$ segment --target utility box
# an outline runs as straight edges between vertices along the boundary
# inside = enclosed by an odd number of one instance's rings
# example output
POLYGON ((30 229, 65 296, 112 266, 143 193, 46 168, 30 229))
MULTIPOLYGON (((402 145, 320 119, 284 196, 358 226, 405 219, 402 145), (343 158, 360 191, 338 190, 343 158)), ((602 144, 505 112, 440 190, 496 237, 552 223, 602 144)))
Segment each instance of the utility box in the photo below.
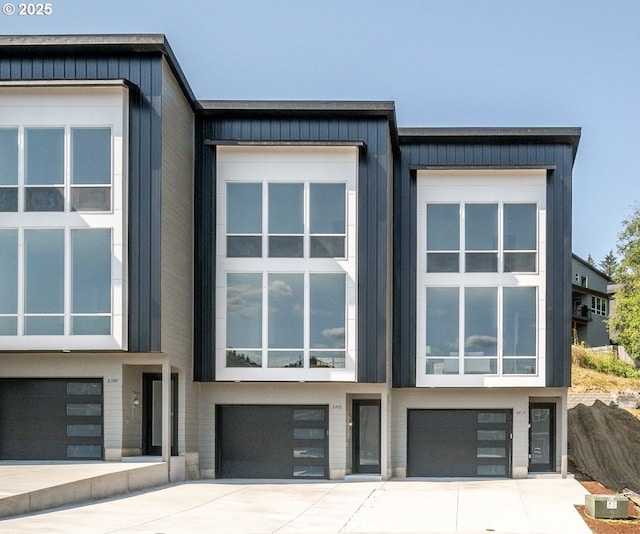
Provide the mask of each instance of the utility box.
POLYGON ((628 498, 621 495, 595 495, 589 494, 585 496, 585 511, 589 516, 600 519, 628 519, 628 498))

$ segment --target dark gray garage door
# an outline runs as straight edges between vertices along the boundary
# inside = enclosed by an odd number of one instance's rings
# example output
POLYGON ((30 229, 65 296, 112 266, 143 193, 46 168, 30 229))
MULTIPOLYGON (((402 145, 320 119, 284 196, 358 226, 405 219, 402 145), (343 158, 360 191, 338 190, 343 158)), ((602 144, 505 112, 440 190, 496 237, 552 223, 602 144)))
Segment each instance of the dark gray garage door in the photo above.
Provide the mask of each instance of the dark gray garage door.
POLYGON ((217 477, 225 478, 328 478, 328 442, 327 435, 328 415, 326 406, 219 406, 216 411, 217 423, 217 477))
POLYGON ((408 444, 407 475, 413 477, 473 477, 484 476, 506 477, 510 476, 511 456, 511 410, 428 410, 410 409, 408 413, 408 444))
POLYGON ((103 396, 101 379, 0 379, 0 460, 70 460, 103 459, 103 396))

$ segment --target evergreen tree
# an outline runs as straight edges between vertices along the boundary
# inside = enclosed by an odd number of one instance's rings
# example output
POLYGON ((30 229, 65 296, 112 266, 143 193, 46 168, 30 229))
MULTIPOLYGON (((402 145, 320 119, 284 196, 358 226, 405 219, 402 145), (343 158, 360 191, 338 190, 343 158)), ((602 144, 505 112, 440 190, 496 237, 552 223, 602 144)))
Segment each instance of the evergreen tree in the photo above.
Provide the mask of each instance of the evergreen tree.
POLYGON ((590 253, 589 253, 588 257, 586 261, 588 264, 594 267, 595 267, 595 262, 592 257, 590 253))
POLYGON ((623 222, 623 229, 618 236, 619 240, 617 248, 621 259, 616 271, 614 279, 620 286, 615 295, 615 308, 608 322, 610 335, 622 345, 633 358, 640 359, 640 203, 637 203, 631 216, 623 222))
POLYGON ((617 257, 614 255, 613 250, 610 250, 603 259, 600 263, 601 270, 611 278, 614 276, 618 263, 617 257))

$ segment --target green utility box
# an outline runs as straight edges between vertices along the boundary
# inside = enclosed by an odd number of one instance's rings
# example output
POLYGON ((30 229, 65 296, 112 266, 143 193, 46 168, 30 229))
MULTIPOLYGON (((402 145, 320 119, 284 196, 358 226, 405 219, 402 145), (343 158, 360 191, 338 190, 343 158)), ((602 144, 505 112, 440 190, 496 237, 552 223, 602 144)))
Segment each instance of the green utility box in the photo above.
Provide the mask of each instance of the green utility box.
POLYGON ((594 495, 590 494, 585 496, 585 511, 589 516, 600 519, 628 519, 628 498, 621 495, 594 495))

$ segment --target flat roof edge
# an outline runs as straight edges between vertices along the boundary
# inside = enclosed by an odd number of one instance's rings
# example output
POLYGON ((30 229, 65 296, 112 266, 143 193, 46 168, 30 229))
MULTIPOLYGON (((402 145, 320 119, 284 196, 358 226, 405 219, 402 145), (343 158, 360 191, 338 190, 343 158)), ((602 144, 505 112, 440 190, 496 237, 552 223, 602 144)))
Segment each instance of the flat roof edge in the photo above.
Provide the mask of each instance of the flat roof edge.
POLYGON ((424 128, 402 127, 397 130, 401 138, 416 138, 420 137, 429 138, 439 137, 458 138, 462 139, 466 138, 485 137, 535 137, 579 137, 581 134, 581 127, 443 127, 424 128))
POLYGON ((49 35, 6 35, 0 36, 0 47, 10 47, 16 49, 21 48, 50 47, 97 46, 123 46, 156 47, 166 45, 166 37, 162 34, 84 34, 80 35, 76 34, 51 34, 49 35))
POLYGON ((452 144, 481 143, 513 144, 521 142, 526 143, 567 144, 572 146, 574 160, 576 155, 581 135, 581 127, 444 127, 424 128, 407 127, 398 129, 399 144, 413 144, 445 141, 452 144))
POLYGON ((228 112, 232 113, 255 112, 272 113, 293 112, 316 112, 320 113, 339 112, 347 112, 387 116, 395 114, 395 103, 391 101, 353 101, 309 100, 200 100, 201 109, 206 112, 228 112))

